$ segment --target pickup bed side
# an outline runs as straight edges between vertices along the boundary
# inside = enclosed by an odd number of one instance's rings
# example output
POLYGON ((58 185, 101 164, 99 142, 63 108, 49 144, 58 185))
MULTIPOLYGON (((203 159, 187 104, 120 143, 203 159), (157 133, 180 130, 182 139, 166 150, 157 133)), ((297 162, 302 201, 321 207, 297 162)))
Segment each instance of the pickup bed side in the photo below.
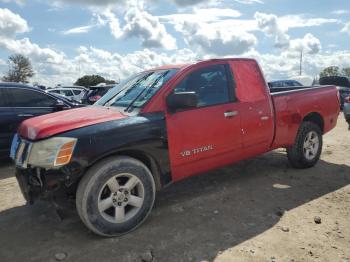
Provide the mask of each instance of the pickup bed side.
POLYGON ((308 121, 313 122, 318 125, 324 134, 334 128, 337 122, 337 118, 339 113, 339 102, 335 86, 324 86, 320 87, 307 88, 273 93, 271 94, 274 107, 275 117, 275 123, 276 127, 275 136, 272 148, 287 147, 291 146, 294 143, 296 135, 302 121, 308 121))

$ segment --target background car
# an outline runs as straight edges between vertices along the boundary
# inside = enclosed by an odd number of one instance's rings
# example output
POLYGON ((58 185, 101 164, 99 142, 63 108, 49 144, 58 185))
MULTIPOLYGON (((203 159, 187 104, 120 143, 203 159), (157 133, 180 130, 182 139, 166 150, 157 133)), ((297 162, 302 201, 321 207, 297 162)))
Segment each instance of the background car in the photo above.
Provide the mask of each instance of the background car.
POLYGON ((82 105, 77 103, 73 103, 61 97, 45 92, 40 89, 17 83, 0 83, 0 157, 8 156, 12 138, 16 132, 21 122, 32 117, 77 107, 81 107, 82 105))
POLYGON ((70 100, 74 101, 81 102, 81 101, 85 94, 88 90, 84 88, 80 87, 58 87, 60 88, 49 89, 47 92, 56 94, 62 96, 63 96, 70 100))
POLYGON ((348 77, 342 76, 329 76, 325 77, 321 77, 319 80, 319 84, 322 85, 336 85, 340 95, 340 108, 343 109, 344 103, 345 98, 349 96, 350 96, 350 80, 348 77))
POLYGON ((349 131, 350 129, 350 96, 348 96, 344 98, 343 112, 346 120, 349 125, 349 131))
POLYGON ((295 80, 280 80, 278 81, 274 81, 268 82, 268 86, 271 88, 292 87, 304 86, 301 83, 295 80))
POLYGON ((103 85, 91 86, 89 89, 91 90, 86 93, 85 94, 81 101, 84 104, 93 104, 97 101, 104 95, 112 88, 116 86, 116 84, 112 84, 110 85, 103 85))

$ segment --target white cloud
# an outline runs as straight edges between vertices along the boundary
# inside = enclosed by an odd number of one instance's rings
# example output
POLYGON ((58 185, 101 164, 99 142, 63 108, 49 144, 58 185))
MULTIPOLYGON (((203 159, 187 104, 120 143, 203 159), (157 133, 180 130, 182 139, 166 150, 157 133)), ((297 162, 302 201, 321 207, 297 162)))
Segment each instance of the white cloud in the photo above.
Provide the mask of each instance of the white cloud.
POLYGON ((341 32, 350 34, 350 21, 348 22, 347 22, 341 30, 341 32))
MULTIPOLYGON (((70 4, 78 4, 87 6, 100 7, 106 7, 119 6, 123 5, 128 4, 131 2, 143 2, 141 3, 147 2, 151 4, 153 4, 157 2, 160 3, 164 3, 160 0, 54 0, 55 5, 70 4)), ((172 0, 170 1, 179 7, 189 7, 199 5, 203 5, 208 6, 214 4, 215 4, 219 1, 223 1, 221 0, 172 0)), ((261 1, 259 0, 238 0, 241 1, 246 2, 250 2, 261 1)), ((23 0, 16 0, 19 1, 25 1, 23 0)), ((10 1, 12 0, 8 0, 6 1, 10 1)))
POLYGON ((350 14, 350 10, 342 9, 338 9, 340 10, 335 10, 331 12, 331 13, 335 15, 339 15, 350 14))
POLYGON ((278 23, 281 29, 286 31, 291 28, 300 28, 307 27, 320 26, 324 24, 337 23, 339 23, 339 20, 335 19, 325 18, 305 18, 304 15, 287 15, 278 18, 278 23))
POLYGON ((253 4, 257 3, 261 4, 265 3, 261 0, 233 0, 235 1, 242 4, 253 4))
MULTIPOLYGON (((287 50, 275 54, 271 53, 260 54, 259 52, 253 50, 243 55, 245 57, 249 57, 257 59, 261 66, 267 81, 285 79, 295 79, 299 74, 300 58, 300 54, 292 50, 287 50)), ((304 53, 303 58, 303 76, 312 79, 319 74, 320 71, 329 66, 336 65, 340 67, 350 67, 350 51, 337 51, 330 53, 326 53, 320 52, 316 54, 310 54, 304 53)))
POLYGON ((214 2, 214 0, 173 0, 173 2, 177 5, 181 7, 192 6, 204 3, 207 4, 211 2, 214 2))
POLYGON ((25 0, 0 0, 0 2, 7 3, 15 2, 17 4, 21 6, 23 6, 25 2, 25 0))
POLYGON ((175 29, 183 34, 185 42, 190 46, 195 48, 199 48, 199 52, 200 51, 205 54, 221 55, 221 56, 229 54, 241 54, 248 51, 257 44, 257 40, 255 36, 245 31, 238 28, 232 27, 224 27, 220 24, 212 23, 206 23, 186 22, 176 22, 175 29))
MULTIPOLYGON (((291 42, 290 37, 287 33, 289 29, 293 28, 297 28, 319 26, 329 23, 339 23, 339 20, 335 19, 317 18, 306 18, 302 15, 290 15, 279 17, 273 14, 268 14, 256 12, 254 16, 257 22, 257 27, 269 37, 274 37, 275 41, 275 46, 279 48, 288 48, 291 42)), ((305 47, 308 51, 311 47, 311 39, 310 34, 305 36, 306 38, 301 41, 300 39, 293 42, 293 46, 299 45, 303 42, 308 41, 309 45, 305 47)), ((312 44, 316 44, 312 48, 312 50, 316 50, 318 45, 317 41, 312 44)))
POLYGON ((290 41, 290 50, 294 51, 299 52, 302 50, 304 53, 311 54, 315 54, 320 52, 321 48, 321 44, 319 39, 314 36, 310 33, 308 33, 303 37, 305 38, 294 39, 290 41))
POLYGON ((62 31, 62 34, 66 35, 77 34, 82 34, 90 32, 93 28, 104 26, 106 23, 106 22, 99 14, 95 13, 93 13, 93 16, 89 24, 84 26, 75 27, 62 31))
POLYGON ((53 1, 48 1, 49 3, 57 5, 64 4, 79 4, 87 6, 105 6, 118 4, 122 2, 124 3, 126 0, 104 0, 55 0, 53 1), (116 3, 117 2, 119 3, 116 3))
POLYGON ((121 38, 123 34, 120 24, 119 20, 116 16, 112 11, 107 9, 107 10, 104 11, 102 15, 103 16, 108 20, 109 28, 110 26, 111 33, 116 39, 121 38))
POLYGON ((162 21, 168 23, 176 24, 177 23, 186 21, 207 22, 214 22, 225 21, 231 18, 241 17, 241 13, 237 10, 228 8, 194 8, 192 13, 184 13, 174 14, 159 16, 157 17, 162 21))
POLYGON ((108 51, 92 47, 81 46, 77 50, 78 54, 74 57, 70 59, 66 58, 57 66, 53 64, 46 65, 45 71, 43 67, 36 68, 37 74, 32 80, 33 82, 37 81, 44 84, 52 86, 59 83, 64 84, 72 84, 81 76, 88 74, 98 74, 109 79, 119 80, 127 77, 135 73, 148 69, 161 66, 161 65, 182 63, 197 60, 196 56, 190 49, 180 49, 176 51, 171 55, 157 52, 147 49, 136 51, 125 55, 121 55, 118 53, 112 53, 108 51), (47 67, 48 67, 52 70, 48 72, 47 67))
POLYGON ((94 27, 91 25, 87 25, 89 26, 84 26, 76 27, 66 30, 62 32, 65 35, 76 34, 80 34, 87 33, 94 27))
POLYGON ((125 17, 126 24, 123 29, 123 33, 125 37, 140 37, 142 40, 142 45, 147 48, 158 47, 162 47, 170 50, 176 48, 176 40, 171 35, 167 33, 164 25, 160 23, 158 18, 153 16, 149 13, 137 7, 133 7, 135 8, 131 8, 126 12, 125 17))
POLYGON ((129 6, 129 7, 124 16, 125 25, 122 28, 119 20, 116 16, 111 10, 106 10, 102 15, 106 17, 109 23, 112 35, 116 37, 117 39, 122 38, 131 38, 135 37, 141 39, 141 45, 145 48, 164 48, 168 50, 172 50, 176 48, 176 39, 167 32, 165 26, 160 22, 158 17, 152 15, 143 9, 143 7, 139 5, 129 6))
POLYGON ((241 13, 237 10, 229 8, 194 8, 194 15, 198 17, 206 17, 204 18, 209 19, 212 21, 219 20, 225 18, 240 17, 241 15, 241 13))
POLYGON ((283 48, 288 47, 290 38, 280 26, 278 20, 277 16, 272 14, 268 14, 257 12, 256 12, 254 16, 257 22, 258 26, 258 28, 264 32, 267 36, 276 38, 275 39, 275 46, 281 48, 283 48))
POLYGON ((20 53, 24 55, 29 57, 36 62, 43 63, 59 63, 63 61, 65 56, 62 52, 57 52, 49 48, 42 48, 36 44, 31 42, 28 38, 24 38, 19 40, 12 39, 0 38, 0 47, 4 48, 12 53, 20 53))
POLYGON ((15 37, 16 34, 28 32, 29 28, 26 20, 25 20, 20 16, 19 15, 12 12, 8 9, 4 9, 0 8, 0 36, 3 37, 11 37, 9 38, 15 37))

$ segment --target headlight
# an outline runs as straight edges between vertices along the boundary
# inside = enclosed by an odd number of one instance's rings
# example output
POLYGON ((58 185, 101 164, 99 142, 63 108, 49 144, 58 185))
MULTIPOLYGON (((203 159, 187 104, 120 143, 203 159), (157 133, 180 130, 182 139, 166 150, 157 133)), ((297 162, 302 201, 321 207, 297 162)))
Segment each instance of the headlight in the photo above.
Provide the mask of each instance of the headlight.
POLYGON ((76 144, 77 138, 59 137, 55 137, 49 139, 33 143, 30 152, 28 160, 28 164, 39 167, 47 168, 58 167, 68 164, 70 161, 76 144))

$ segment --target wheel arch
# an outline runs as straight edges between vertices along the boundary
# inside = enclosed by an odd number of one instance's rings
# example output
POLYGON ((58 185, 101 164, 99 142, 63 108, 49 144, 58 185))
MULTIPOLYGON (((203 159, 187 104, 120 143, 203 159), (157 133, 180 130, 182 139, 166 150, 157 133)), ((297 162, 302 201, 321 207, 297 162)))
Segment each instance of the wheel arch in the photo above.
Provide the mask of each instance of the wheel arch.
POLYGON ((311 122, 319 126, 323 134, 324 132, 324 120, 321 114, 317 112, 311 112, 304 116, 302 122, 306 122, 305 121, 311 122))
POLYGON ((161 173, 159 165, 154 157, 150 154, 142 150, 132 149, 126 149, 118 151, 109 153, 104 155, 93 162, 89 167, 90 168, 95 165, 99 162, 102 161, 107 158, 115 156, 125 156, 133 158, 140 161, 141 162, 150 170, 155 182, 156 188, 158 190, 162 189, 163 184, 161 178, 161 173))

